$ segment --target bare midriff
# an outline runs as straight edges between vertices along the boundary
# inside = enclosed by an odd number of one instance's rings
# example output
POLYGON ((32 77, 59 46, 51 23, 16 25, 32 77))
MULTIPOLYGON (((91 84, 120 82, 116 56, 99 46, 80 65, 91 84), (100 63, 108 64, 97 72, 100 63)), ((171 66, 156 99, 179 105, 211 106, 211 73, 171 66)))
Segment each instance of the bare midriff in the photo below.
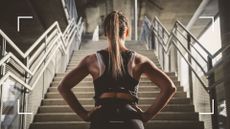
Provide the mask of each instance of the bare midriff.
POLYGON ((101 99, 110 98, 115 98, 129 100, 134 100, 134 97, 129 94, 125 93, 117 92, 106 92, 100 95, 102 96, 98 97, 101 99))

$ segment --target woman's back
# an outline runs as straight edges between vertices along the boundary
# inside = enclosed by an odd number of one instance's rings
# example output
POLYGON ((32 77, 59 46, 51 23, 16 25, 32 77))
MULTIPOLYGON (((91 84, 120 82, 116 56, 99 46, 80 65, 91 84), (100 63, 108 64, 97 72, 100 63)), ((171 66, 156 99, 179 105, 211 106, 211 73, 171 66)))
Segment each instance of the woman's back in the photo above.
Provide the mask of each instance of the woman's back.
POLYGON ((98 64, 99 72, 100 73, 98 77, 93 81, 94 85, 95 93, 95 100, 97 101, 102 94, 106 92, 121 93, 126 93, 130 96, 132 96, 135 100, 137 103, 138 98, 137 94, 139 81, 134 78, 133 79, 132 70, 132 66, 134 62, 135 56, 135 52, 130 50, 121 51, 120 53, 124 64, 124 68, 123 75, 116 78, 115 79, 112 75, 111 68, 111 62, 112 62, 109 58, 109 52, 106 50, 99 50, 101 51, 97 51, 96 55, 98 64))
POLYGON ((63 97, 73 110, 75 112, 83 119, 87 121, 91 121, 90 129, 112 129, 118 127, 122 129, 144 129, 143 122, 146 122, 156 115, 168 102, 175 92, 176 90, 175 86, 170 78, 159 69, 155 65, 152 61, 138 53, 128 50, 125 45, 125 39, 128 35, 128 31, 129 33, 127 18, 119 12, 114 11, 105 18, 104 27, 105 36, 107 36, 108 46, 106 49, 98 51, 96 54, 89 55, 82 59, 76 68, 67 74, 61 83, 58 89, 63 97), (161 89, 161 91, 154 104, 152 105, 144 112, 138 107, 136 103, 138 99, 137 92, 139 80, 142 74, 144 74, 161 89), (96 106, 92 110, 88 111, 82 106, 71 90, 71 89, 89 74, 92 75, 94 81, 96 106), (115 119, 115 125, 113 124, 115 119))

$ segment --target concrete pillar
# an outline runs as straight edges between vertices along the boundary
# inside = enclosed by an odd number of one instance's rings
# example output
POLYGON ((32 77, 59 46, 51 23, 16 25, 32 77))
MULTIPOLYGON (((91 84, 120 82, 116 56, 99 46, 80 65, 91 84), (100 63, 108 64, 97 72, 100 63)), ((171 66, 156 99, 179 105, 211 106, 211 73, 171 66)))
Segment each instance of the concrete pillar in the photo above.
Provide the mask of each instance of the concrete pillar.
POLYGON ((89 7, 91 8, 87 8, 86 11, 87 26, 87 30, 85 31, 90 32, 94 32, 94 31, 96 27, 100 22, 100 8, 98 7, 89 7))
MULTIPOLYGON (((230 10, 230 1, 228 0, 219 0, 219 9, 220 21, 221 35, 222 43, 222 47, 226 46, 230 44, 230 10)), ((230 92, 229 94, 230 88, 230 67, 230 63, 228 62, 229 63, 224 63, 223 70, 224 78, 225 76, 224 83, 225 91, 226 91, 225 95, 226 99, 227 113, 227 129, 230 129, 230 92)), ((230 52, 230 49, 229 49, 222 54, 224 60, 230 60, 227 58, 230 52)))

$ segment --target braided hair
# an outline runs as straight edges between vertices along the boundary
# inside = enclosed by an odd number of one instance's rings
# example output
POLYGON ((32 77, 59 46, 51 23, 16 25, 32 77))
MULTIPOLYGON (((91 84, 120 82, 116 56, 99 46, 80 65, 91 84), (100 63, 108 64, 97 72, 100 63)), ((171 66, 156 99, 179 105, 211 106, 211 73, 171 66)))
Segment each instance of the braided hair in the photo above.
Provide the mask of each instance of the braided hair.
POLYGON ((108 65, 111 67, 112 71, 112 75, 115 79, 116 78, 123 75, 124 67, 123 61, 121 56, 120 53, 120 40, 118 39, 123 39, 125 33, 127 29, 128 32, 128 21, 126 17, 120 12, 116 11, 113 11, 109 14, 108 14, 104 21, 104 33, 108 38, 111 42, 111 50, 109 53, 109 57, 112 62, 112 66, 108 65))

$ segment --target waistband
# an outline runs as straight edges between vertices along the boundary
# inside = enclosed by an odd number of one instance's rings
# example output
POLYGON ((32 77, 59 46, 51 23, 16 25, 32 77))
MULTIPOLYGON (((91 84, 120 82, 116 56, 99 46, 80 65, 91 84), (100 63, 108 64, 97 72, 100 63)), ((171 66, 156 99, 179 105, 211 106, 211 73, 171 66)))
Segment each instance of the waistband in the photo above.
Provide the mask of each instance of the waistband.
POLYGON ((106 106, 106 105, 109 106, 118 106, 127 105, 128 104, 133 105, 137 104, 136 101, 126 100, 127 99, 113 98, 104 98, 102 99, 97 99, 95 102, 95 106, 101 105, 106 106))

